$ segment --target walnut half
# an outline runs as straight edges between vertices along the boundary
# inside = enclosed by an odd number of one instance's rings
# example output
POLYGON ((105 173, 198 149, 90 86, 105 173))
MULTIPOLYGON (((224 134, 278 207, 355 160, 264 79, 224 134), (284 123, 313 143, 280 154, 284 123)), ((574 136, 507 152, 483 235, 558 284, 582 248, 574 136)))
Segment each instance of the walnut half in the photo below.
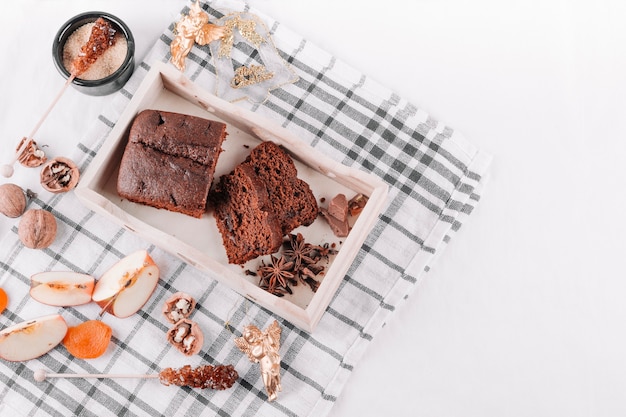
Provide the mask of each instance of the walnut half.
POLYGON ((194 355, 201 350, 203 343, 203 335, 198 325, 193 321, 186 319, 182 319, 175 324, 167 333, 167 340, 182 353, 188 356, 194 355))
POLYGON ((167 320, 171 323, 176 323, 181 320, 188 318, 195 307, 196 301, 190 295, 183 292, 177 292, 166 300, 162 310, 167 320))
POLYGON ((37 167, 45 163, 47 159, 45 153, 38 147, 36 142, 32 139, 27 139, 25 136, 19 143, 16 149, 17 155, 17 159, 22 166, 29 167, 37 167), (29 141, 25 144, 24 143, 25 141, 29 141))
POLYGON ((79 171, 74 162, 66 158, 58 157, 49 161, 42 167, 40 175, 40 181, 43 188, 53 193, 60 193, 69 191, 77 185, 79 178, 79 171))

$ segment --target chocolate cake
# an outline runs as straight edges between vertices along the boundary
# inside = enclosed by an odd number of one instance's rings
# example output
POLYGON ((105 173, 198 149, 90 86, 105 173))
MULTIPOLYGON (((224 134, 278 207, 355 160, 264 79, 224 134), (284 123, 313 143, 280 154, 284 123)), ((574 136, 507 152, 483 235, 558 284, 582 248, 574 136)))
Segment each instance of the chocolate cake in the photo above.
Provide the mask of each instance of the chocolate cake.
POLYGON ((253 149, 244 163, 251 165, 257 174, 265 184, 268 192, 271 209, 278 217, 282 226, 284 236, 300 225, 309 226, 318 217, 318 208, 316 200, 307 183, 297 177, 297 170, 293 161, 286 151, 271 141, 262 143, 253 149))
POLYGON ((251 166, 243 164, 236 167, 232 173, 221 177, 214 194, 216 204, 214 214, 217 220, 217 225, 223 240, 229 262, 235 264, 242 264, 261 255, 277 252, 282 242, 282 228, 275 213, 271 211, 266 187, 256 174, 251 166))
POLYGON ((206 210, 207 198, 223 141, 226 135, 226 124, 194 116, 155 110, 144 110, 136 116, 131 127, 127 144, 120 165, 117 186, 118 195, 130 201, 182 213, 199 218, 206 210))
POLYGON ((318 216, 318 208, 316 200, 308 184, 297 177, 297 168, 287 152, 273 142, 263 142, 251 151, 250 155, 229 174, 222 176, 213 194, 215 218, 224 243, 229 263, 242 264, 261 255, 271 254, 277 252, 282 242, 282 237, 301 225, 309 226, 318 216))

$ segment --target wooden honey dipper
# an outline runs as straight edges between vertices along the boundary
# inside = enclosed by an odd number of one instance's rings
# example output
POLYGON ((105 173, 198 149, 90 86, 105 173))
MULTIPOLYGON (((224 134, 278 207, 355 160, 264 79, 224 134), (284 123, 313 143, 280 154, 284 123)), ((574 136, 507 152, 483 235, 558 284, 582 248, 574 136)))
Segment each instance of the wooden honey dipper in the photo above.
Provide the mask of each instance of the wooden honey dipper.
POLYGON ((83 73, 115 42, 115 31, 110 22, 100 16, 95 22, 90 34, 89 40, 82 46, 80 55, 76 57, 72 63, 72 72, 61 89, 57 94, 50 105, 35 126, 29 135, 17 150, 11 162, 0 167, 0 173, 3 177, 8 178, 12 176, 14 172, 13 166, 19 157, 30 144, 34 136, 65 91, 75 78, 83 73))

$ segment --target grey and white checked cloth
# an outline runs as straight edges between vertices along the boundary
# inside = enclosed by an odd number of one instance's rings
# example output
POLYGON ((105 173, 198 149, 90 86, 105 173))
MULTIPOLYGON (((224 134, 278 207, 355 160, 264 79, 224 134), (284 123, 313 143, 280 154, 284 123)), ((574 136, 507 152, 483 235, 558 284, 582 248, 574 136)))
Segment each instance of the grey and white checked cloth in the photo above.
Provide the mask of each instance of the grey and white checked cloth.
MULTIPOLYGON (((48 270, 75 270, 98 277, 117 260, 138 249, 147 248, 161 269, 161 278, 154 294, 140 311, 125 320, 106 315, 102 319, 113 328, 112 345, 102 357, 90 360, 76 359, 60 345, 38 359, 25 362, 0 361, 0 401, 4 410, 15 409, 28 416, 171 416, 175 415, 266 416, 326 416, 373 338, 407 295, 414 291, 421 278, 478 204, 491 158, 463 138, 459 133, 430 117, 424 111, 295 34, 283 25, 237 1, 218 1, 201 5, 215 21, 231 11, 247 11, 260 17, 270 30, 278 52, 297 74, 300 80, 273 90, 264 104, 237 103, 268 118, 272 118, 329 157, 382 178, 390 189, 387 203, 313 334, 309 334, 249 301, 214 279, 83 207, 72 193, 34 200, 30 206, 51 211, 59 221, 58 235, 52 247, 39 251, 27 249, 19 242, 16 226, 4 237, 0 255, 0 285, 15 298, 0 318, 0 328, 46 314, 60 313, 71 326, 98 316, 99 308, 92 304, 70 308, 47 307, 28 297, 31 274, 48 270), (162 368, 204 363, 233 364, 241 377, 232 389, 220 391, 167 387, 152 379, 63 379, 35 383, 32 373, 41 368, 54 372, 79 373, 158 373, 162 368), (268 402, 258 368, 232 342, 249 322, 263 328, 277 318, 282 328, 281 348, 283 389, 276 402, 268 402), (164 301, 177 290, 195 295, 198 303, 192 318, 205 332, 205 345, 199 354, 187 359, 163 340, 169 326, 160 312, 164 301)), ((174 26, 172 21, 110 108, 106 108, 71 156, 85 170, 153 63, 168 61, 174 26)), ((186 76, 209 91, 216 78, 209 46, 195 46, 187 58, 186 76)))

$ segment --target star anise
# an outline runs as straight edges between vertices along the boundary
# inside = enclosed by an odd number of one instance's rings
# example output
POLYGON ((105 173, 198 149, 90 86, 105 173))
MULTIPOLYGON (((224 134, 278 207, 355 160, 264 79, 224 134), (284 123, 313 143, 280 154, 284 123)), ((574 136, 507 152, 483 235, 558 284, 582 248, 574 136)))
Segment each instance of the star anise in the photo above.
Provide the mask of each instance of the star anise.
POLYGON ((288 259, 293 262, 293 272, 298 280, 308 285, 315 293, 320 284, 314 278, 324 267, 316 265, 320 258, 319 253, 314 250, 315 246, 305 242, 304 238, 300 232, 296 235, 290 234, 286 244, 289 249, 285 249, 283 252, 288 259))
POLYGON ((306 243, 302 234, 297 232, 298 235, 290 234, 286 243, 288 248, 283 251, 285 257, 294 263, 293 268, 296 272, 307 265, 313 264, 317 261, 312 257, 313 253, 313 245, 306 243))
POLYGON ((292 292, 289 286, 289 282, 294 279, 294 274, 292 273, 293 261, 287 261, 284 256, 277 257, 271 254, 271 259, 269 264, 265 264, 263 261, 257 271, 260 277, 259 285, 264 289, 273 294, 281 296, 287 293, 291 294, 292 292))
MULTIPOLYGON (((329 257, 338 253, 335 244, 324 243, 323 245, 315 245, 307 243, 301 233, 296 234, 289 234, 283 245, 282 256, 272 255, 268 264, 262 261, 256 272, 260 277, 259 283, 260 287, 277 296, 281 297, 287 294, 293 294, 291 287, 301 282, 309 286, 314 293, 319 288, 320 282, 316 279, 326 268, 318 263, 323 259, 329 262, 329 257)), ((251 271, 246 273, 252 275, 251 271)))

